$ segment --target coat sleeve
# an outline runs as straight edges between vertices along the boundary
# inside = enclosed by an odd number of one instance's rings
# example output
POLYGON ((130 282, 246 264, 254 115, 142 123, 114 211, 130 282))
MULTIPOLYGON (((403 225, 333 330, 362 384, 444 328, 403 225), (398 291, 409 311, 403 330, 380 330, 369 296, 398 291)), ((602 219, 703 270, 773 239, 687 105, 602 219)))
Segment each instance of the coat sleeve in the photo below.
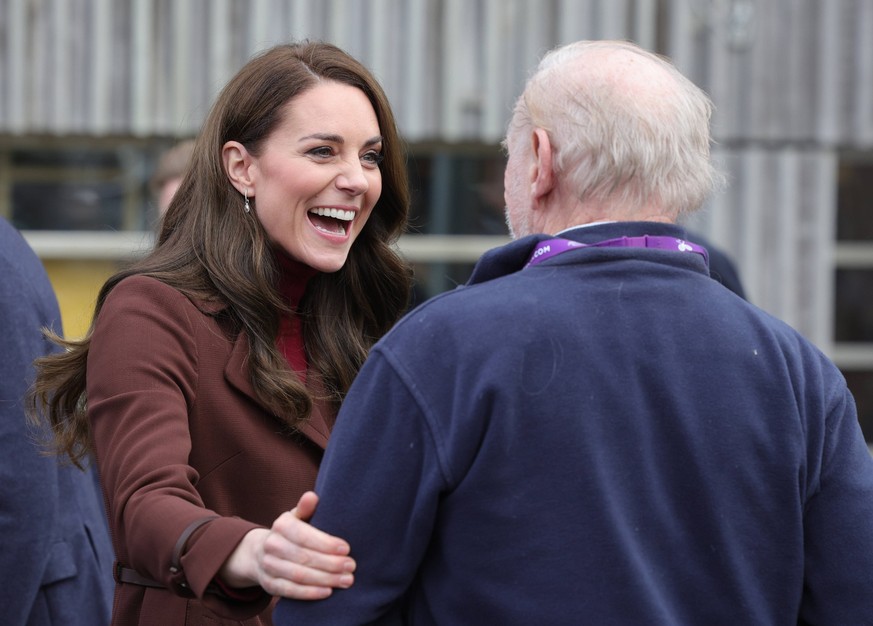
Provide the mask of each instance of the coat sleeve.
POLYGON ((0 339, 0 509, 0 603, 4 624, 87 624, 95 626, 109 623, 113 585, 111 575, 112 553, 107 529, 94 477, 46 453, 41 444, 48 433, 32 431, 25 415, 25 396, 35 376, 33 360, 58 349, 41 335, 43 326, 62 333, 57 300, 41 262, 16 231, 0 219, 0 326, 5 331, 0 339))
POLYGON ((377 350, 372 353, 349 392, 334 428, 315 488, 321 498, 312 524, 349 541, 357 565, 354 584, 349 590, 337 590, 326 600, 318 602, 280 600, 274 615, 274 623, 280 626, 299 624, 335 624, 394 623, 388 616, 397 616, 403 596, 412 582, 430 540, 439 499, 448 486, 446 463, 440 452, 439 437, 403 375, 377 350))
POLYGON ((202 313, 179 292, 151 278, 137 277, 120 282, 110 293, 97 319, 90 347, 87 376, 88 411, 96 455, 108 501, 108 513, 120 563, 167 586, 178 595, 198 597, 214 611, 225 616, 240 619, 258 613, 271 601, 267 593, 249 603, 225 600, 206 592, 219 570, 244 535, 257 525, 235 517, 221 517, 205 507, 196 489, 199 477, 188 461, 192 443, 187 414, 199 390, 197 338, 202 313), (180 568, 174 567, 173 559, 177 541, 186 529, 205 518, 215 518, 195 530, 186 541, 180 568))
POLYGON ((2 454, 0 465, 0 535, 2 542, 0 553, 0 601, 5 619, 12 623, 26 623, 39 590, 52 549, 54 523, 57 515, 58 483, 54 459, 42 455, 28 430, 24 411, 23 398, 33 378, 32 360, 47 352, 40 334, 40 320, 33 306, 33 298, 25 291, 28 287, 15 279, 16 273, 0 264, 4 269, 4 279, 0 281, 0 320, 4 329, 0 362, 0 447, 2 454))

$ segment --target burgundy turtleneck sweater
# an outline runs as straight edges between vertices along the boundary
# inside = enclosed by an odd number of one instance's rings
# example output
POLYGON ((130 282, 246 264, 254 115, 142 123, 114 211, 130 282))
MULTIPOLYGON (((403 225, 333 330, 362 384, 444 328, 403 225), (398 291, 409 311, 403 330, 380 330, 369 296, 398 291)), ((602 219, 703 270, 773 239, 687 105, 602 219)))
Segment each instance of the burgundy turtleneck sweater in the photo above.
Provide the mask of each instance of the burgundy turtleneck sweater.
MULTIPOLYGON (((302 333, 302 325, 300 317, 296 314, 282 316, 277 341, 277 346, 288 362, 293 371, 295 371, 304 383, 306 379, 307 362, 302 333)), ((305 292, 309 280, 316 275, 318 271, 281 253, 277 255, 280 271, 279 289, 285 300, 292 308, 296 309, 305 292)))

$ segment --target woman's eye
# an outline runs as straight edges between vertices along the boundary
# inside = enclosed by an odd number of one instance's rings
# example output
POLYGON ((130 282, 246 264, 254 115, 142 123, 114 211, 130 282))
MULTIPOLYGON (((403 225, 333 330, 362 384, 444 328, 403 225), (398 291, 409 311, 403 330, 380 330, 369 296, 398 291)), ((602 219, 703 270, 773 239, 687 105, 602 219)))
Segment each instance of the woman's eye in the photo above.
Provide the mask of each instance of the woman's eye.
POLYGON ((333 156, 333 151, 331 147, 325 146, 314 148, 308 151, 310 155, 321 158, 328 158, 333 156))
POLYGON ((382 162, 384 158, 383 154, 377 151, 367 151, 362 157, 362 159, 365 163, 373 165, 378 165, 382 162))

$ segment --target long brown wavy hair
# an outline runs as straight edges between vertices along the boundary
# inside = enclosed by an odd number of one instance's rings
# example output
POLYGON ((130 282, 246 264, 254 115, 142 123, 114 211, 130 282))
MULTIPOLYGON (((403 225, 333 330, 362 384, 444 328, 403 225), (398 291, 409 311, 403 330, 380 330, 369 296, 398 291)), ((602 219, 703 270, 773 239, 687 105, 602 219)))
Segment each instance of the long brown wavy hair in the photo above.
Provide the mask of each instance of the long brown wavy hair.
MULTIPOLYGON (((292 414, 288 427, 294 428, 311 413, 313 398, 289 367, 276 345, 281 315, 292 314, 278 291, 279 270, 274 252, 259 221, 243 212, 241 198, 223 169, 222 146, 235 139, 257 156, 265 139, 281 122, 284 105, 322 80, 332 80, 361 89, 370 100, 379 122, 384 158, 379 165, 383 182, 381 195, 341 270, 312 277, 296 313, 301 317, 310 377, 318 381, 333 409, 337 409, 374 342, 393 325, 408 305, 412 272, 393 247, 407 225, 409 195, 404 151, 388 100, 374 77, 362 64, 337 47, 323 42, 307 42, 276 46, 251 59, 222 90, 200 130, 188 170, 165 215, 154 249, 144 258, 109 278, 99 293, 94 314, 95 321, 109 292, 122 280, 133 275, 150 275, 194 299, 220 303, 233 329, 248 335, 250 375, 259 398, 279 415, 292 414)), ((28 403, 32 420, 46 419, 51 427, 51 446, 79 466, 91 449, 86 392, 86 364, 94 322, 83 340, 67 341, 54 334, 50 338, 66 350, 36 361, 38 376, 28 403)))

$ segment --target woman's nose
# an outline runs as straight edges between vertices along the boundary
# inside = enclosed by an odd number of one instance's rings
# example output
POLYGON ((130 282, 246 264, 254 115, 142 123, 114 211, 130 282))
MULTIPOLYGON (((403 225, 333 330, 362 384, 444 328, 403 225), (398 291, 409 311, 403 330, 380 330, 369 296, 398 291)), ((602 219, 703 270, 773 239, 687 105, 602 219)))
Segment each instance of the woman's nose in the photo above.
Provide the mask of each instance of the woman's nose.
POLYGON ((369 182, 362 165, 356 158, 353 162, 345 164, 336 181, 338 188, 354 195, 360 195, 366 192, 369 188, 369 182))

